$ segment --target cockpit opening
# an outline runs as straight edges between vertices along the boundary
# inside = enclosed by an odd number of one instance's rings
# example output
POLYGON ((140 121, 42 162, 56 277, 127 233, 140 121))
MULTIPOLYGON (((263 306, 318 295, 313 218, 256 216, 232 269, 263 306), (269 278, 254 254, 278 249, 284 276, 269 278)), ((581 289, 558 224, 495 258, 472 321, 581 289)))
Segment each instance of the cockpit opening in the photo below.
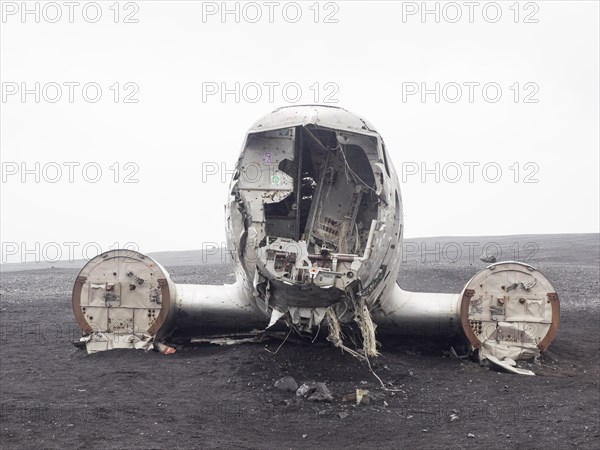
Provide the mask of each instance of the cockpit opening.
MULTIPOLYGON (((264 203, 265 235, 270 238, 282 238, 307 242, 310 252, 317 253, 324 247, 335 253, 362 254, 367 240, 371 221, 377 217, 377 187, 369 156, 359 144, 350 142, 350 135, 331 130, 309 126, 294 128, 293 157, 280 160, 276 169, 290 177, 291 192, 281 201, 264 203)), ((371 139, 371 155, 377 155, 376 139, 371 139)))

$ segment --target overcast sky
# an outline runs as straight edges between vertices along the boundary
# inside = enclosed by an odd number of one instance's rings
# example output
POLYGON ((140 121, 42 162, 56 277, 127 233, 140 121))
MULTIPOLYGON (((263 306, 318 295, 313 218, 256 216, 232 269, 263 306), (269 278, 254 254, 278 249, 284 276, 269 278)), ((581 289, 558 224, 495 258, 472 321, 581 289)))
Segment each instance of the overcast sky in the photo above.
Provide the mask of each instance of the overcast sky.
POLYGON ((319 102, 344 107, 368 119, 382 135, 401 179, 407 237, 599 232, 599 2, 512 2, 467 4, 428 1, 429 14, 422 15, 422 2, 274 2, 228 2, 231 13, 222 16, 222 2, 122 2, 117 9, 112 2, 76 4, 29 2, 24 16, 21 2, 2 2, 0 75, 2 86, 0 137, 2 166, 1 205, 2 263, 26 260, 22 250, 53 257, 57 243, 64 259, 86 247, 87 255, 130 243, 144 252, 201 248, 204 242, 224 242, 224 206, 230 174, 206 174, 207 170, 232 170, 248 127, 261 116, 281 106, 319 102))

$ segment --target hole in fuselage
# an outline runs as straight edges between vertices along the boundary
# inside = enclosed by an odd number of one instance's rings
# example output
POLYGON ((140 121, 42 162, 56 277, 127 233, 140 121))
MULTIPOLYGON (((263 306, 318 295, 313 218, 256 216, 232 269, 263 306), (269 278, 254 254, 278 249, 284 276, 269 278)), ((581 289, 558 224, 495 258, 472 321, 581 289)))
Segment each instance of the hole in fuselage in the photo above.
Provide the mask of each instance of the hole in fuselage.
MULTIPOLYGON (((353 143, 343 144, 336 131, 309 126, 295 128, 293 147, 293 157, 279 158, 277 169, 290 177, 293 185, 292 192, 280 201, 264 203, 265 231, 267 236, 284 238, 296 241, 306 240, 310 247, 320 248, 324 246, 334 252, 351 253, 361 253, 367 240, 371 221, 377 217, 377 202, 375 178, 369 157, 362 147, 353 143)), ((371 155, 376 154, 377 140, 364 138, 371 146, 371 155)), ((274 157, 270 151, 270 158, 274 157)))

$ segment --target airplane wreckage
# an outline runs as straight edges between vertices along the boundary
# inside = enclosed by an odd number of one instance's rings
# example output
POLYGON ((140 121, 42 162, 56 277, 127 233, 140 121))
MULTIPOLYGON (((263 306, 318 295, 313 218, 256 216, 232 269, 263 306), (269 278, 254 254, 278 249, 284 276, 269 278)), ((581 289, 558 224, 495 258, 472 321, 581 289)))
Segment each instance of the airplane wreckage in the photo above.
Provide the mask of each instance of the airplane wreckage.
POLYGON ((111 250, 88 261, 74 283, 72 301, 75 317, 83 332, 81 343, 90 353, 117 348, 156 349, 169 354, 176 350, 169 345, 190 337, 218 335, 230 330, 239 333, 284 328, 304 335, 324 331, 332 344, 365 359, 378 354, 376 332, 405 335, 433 329, 437 338, 461 338, 478 356, 515 373, 534 373, 514 367, 516 360, 533 359, 548 347, 558 331, 560 310, 558 296, 549 281, 537 270, 526 264, 511 261, 492 264, 475 274, 459 294, 422 293, 403 291, 396 282, 402 257, 403 217, 399 180, 382 138, 367 121, 341 108, 318 105, 282 107, 258 120, 247 132, 231 183, 225 208, 227 244, 233 260, 236 280, 231 286, 174 284, 165 269, 152 258, 131 250, 111 250), (354 350, 347 345, 345 333, 352 328, 361 342, 354 350))

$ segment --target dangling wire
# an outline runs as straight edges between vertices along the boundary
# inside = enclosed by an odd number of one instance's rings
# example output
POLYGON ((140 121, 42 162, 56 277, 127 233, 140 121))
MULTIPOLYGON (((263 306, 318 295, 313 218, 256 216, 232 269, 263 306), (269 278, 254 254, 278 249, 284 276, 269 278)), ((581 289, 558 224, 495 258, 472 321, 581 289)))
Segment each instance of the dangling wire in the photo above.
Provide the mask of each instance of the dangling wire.
POLYGON ((342 154, 345 166, 346 173, 346 177, 348 178, 347 171, 350 171, 354 178, 366 187, 376 193, 377 191, 361 179, 352 169, 347 161, 346 157, 345 152, 342 145, 338 141, 338 145, 334 148, 331 148, 326 146, 311 132, 309 128, 304 128, 308 134, 312 139, 322 150, 327 151, 335 151, 339 150, 342 154))
POLYGON ((293 330, 291 327, 288 333, 285 338, 274 352, 270 351, 269 349, 265 348, 266 351, 274 355, 278 353, 278 352, 282 347, 285 343, 289 337, 293 330))
POLYGON ((366 362, 369 370, 372 374, 379 382, 383 390, 390 392, 399 392, 406 393, 404 390, 396 388, 393 389, 386 387, 381 378, 376 374, 371 365, 367 354, 363 355, 343 344, 343 336, 340 324, 335 312, 333 311, 333 307, 327 308, 326 315, 327 321, 329 328, 329 335, 327 338, 334 346, 339 348, 343 351, 347 352, 358 359, 366 362))

